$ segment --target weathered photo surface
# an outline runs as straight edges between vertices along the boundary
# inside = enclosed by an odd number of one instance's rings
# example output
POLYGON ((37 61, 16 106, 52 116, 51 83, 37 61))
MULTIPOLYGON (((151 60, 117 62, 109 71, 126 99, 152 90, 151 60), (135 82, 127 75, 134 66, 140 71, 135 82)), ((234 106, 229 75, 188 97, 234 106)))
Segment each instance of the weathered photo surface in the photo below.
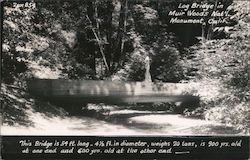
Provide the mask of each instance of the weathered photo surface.
POLYGON ((127 0, 48 1, 2 1, 1 74, 2 135, 150 135, 249 135, 250 107, 250 87, 249 78, 250 67, 249 42, 250 38, 249 29, 250 18, 249 9, 250 1, 227 0, 192 1, 180 0, 127 0))

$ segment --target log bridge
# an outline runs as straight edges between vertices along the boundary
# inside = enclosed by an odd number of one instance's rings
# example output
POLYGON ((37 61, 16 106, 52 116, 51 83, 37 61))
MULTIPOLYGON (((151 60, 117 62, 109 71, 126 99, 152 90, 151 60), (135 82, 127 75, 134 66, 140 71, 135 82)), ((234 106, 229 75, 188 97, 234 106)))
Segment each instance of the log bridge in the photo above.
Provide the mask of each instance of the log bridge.
POLYGON ((30 94, 40 98, 42 98, 54 103, 64 105, 76 105, 90 103, 120 104, 129 103, 148 103, 171 102, 199 102, 199 97, 191 95, 186 92, 190 88, 188 84, 176 83, 159 83, 137 82, 108 81, 92 80, 77 80, 55 79, 35 79, 27 82, 28 90, 30 94))

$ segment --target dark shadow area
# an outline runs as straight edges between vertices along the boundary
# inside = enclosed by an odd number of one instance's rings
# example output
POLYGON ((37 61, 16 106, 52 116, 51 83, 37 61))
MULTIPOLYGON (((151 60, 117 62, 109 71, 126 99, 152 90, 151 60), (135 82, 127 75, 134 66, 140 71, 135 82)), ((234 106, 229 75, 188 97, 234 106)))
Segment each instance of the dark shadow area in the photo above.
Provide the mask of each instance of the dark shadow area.
POLYGON ((175 33, 177 37, 178 40, 182 43, 183 47, 186 47, 191 46, 199 42, 199 40, 195 37, 203 35, 202 34, 202 28, 200 24, 173 24, 169 26, 169 30, 175 33))
POLYGON ((128 106, 126 107, 133 110, 144 111, 158 111, 173 112, 175 107, 176 107, 174 103, 149 103, 143 104, 137 103, 139 104, 131 104, 128 106))
POLYGON ((28 115, 27 115, 22 107, 26 105, 19 105, 17 108, 17 105, 14 105, 14 107, 11 103, 13 102, 6 100, 8 101, 4 100, 6 101, 2 103, 2 108, 1 110, 3 119, 2 119, 4 124, 5 123, 11 126, 18 125, 20 125, 28 127, 33 125, 33 122, 30 120, 28 115))
POLYGON ((66 111, 61 107, 56 106, 47 101, 44 101, 40 99, 36 99, 34 104, 33 109, 36 113, 37 112, 44 114, 46 116, 51 118, 55 116, 63 117, 68 115, 69 113, 66 111))
POLYGON ((150 132, 155 132, 159 131, 167 126, 172 126, 169 124, 163 124, 165 125, 157 124, 157 125, 153 123, 148 123, 136 122, 129 119, 138 116, 155 115, 164 115, 169 114, 168 112, 158 113, 151 112, 153 113, 151 113, 138 113, 122 114, 118 114, 109 116, 107 119, 105 119, 107 122, 117 124, 122 125, 126 127, 131 129, 135 129, 146 130, 150 132))

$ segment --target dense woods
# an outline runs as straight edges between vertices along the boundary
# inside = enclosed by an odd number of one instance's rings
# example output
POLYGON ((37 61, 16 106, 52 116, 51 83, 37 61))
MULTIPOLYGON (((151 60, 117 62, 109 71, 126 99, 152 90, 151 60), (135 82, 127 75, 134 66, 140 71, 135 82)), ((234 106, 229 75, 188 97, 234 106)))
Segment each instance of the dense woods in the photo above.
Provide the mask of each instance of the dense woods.
MULTIPOLYGON (((145 1, 119 0, 95 0, 91 1, 39 1, 35 3, 22 3, 4 2, 3 13, 2 50, 2 70, 1 99, 3 106, 3 122, 13 125, 17 123, 22 125, 29 124, 25 109, 30 108, 39 108, 40 102, 29 97, 25 90, 26 80, 34 78, 62 79, 82 79, 136 81, 144 81, 145 59, 148 55, 151 60, 151 72, 153 82, 163 82, 188 83, 198 89, 196 95, 200 95, 202 100, 200 106, 193 110, 186 110, 183 114, 190 116, 195 116, 218 121, 235 126, 239 129, 245 131, 249 128, 250 114, 250 84, 249 79, 250 71, 249 28, 250 18, 247 1, 220 1, 230 10, 227 24, 214 25, 169 24, 168 12, 177 7, 178 1, 149 0, 145 1)), ((212 0, 210 2, 216 5, 220 0, 212 0)), ((61 111, 56 109, 56 113, 61 111)))

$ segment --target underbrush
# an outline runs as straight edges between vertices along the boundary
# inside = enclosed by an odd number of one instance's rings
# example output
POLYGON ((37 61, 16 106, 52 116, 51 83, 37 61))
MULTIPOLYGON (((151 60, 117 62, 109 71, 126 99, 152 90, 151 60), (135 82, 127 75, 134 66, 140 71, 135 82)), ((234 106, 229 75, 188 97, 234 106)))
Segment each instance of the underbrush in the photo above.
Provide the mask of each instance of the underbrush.
POLYGON ((32 99, 25 98, 25 91, 21 88, 15 86, 3 84, 1 84, 1 95, 2 123, 4 123, 10 125, 22 125, 29 126, 33 125, 32 120, 29 119, 29 114, 27 114, 27 111, 31 109, 31 105, 33 104, 34 100, 32 99))
POLYGON ((249 6, 250 2, 242 1, 235 1, 232 6, 236 13, 230 19, 238 23, 233 26, 225 26, 224 28, 230 28, 232 29, 226 32, 225 31, 226 39, 218 39, 208 40, 202 44, 194 46, 190 49, 193 51, 195 59, 193 60, 185 61, 189 68, 195 66, 199 69, 196 73, 196 77, 192 81, 199 83, 197 94, 201 95, 201 105, 194 110, 185 113, 190 116, 200 116, 206 119, 216 121, 233 126, 237 129, 241 130, 245 133, 249 133, 250 125, 250 48, 249 46, 250 42, 249 25, 250 21, 249 6), (202 93, 213 93, 208 96, 202 93), (218 82, 212 84, 211 82, 218 82))
POLYGON ((25 89, 14 85, 10 85, 2 83, 1 86, 1 105, 2 123, 7 125, 14 126, 24 126, 28 127, 33 126, 35 125, 33 119, 31 119, 32 115, 39 112, 40 113, 46 117, 49 117, 58 116, 62 117, 68 114, 65 110, 61 108, 44 101, 37 99, 34 98, 27 93, 25 89))

